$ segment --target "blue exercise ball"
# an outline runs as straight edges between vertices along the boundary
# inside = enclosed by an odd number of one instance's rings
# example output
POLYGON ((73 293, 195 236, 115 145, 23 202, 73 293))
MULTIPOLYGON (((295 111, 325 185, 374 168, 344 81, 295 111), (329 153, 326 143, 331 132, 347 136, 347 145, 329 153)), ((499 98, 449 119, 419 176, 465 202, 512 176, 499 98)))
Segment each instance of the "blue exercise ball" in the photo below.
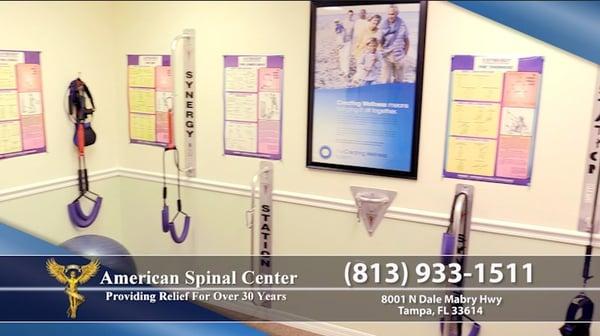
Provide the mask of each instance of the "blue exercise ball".
POLYGON ((103 236, 91 234, 92 235, 84 235, 75 237, 63 242, 60 246, 76 254, 84 256, 97 256, 103 266, 107 267, 119 272, 133 274, 137 273, 134 259, 130 255, 129 251, 120 243, 110 238, 103 236))

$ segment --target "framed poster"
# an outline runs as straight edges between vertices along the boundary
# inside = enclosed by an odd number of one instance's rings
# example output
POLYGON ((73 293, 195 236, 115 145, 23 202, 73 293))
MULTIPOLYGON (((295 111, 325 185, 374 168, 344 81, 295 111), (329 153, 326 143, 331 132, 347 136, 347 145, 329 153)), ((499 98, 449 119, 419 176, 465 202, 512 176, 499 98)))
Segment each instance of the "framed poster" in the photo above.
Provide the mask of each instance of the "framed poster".
POLYGON ((128 95, 129 129, 130 143, 141 144, 165 147, 169 141, 169 124, 168 117, 169 109, 172 105, 173 85, 169 55, 127 55, 128 95))
POLYGON ((528 186, 530 183, 533 164, 533 157, 544 59, 540 56, 519 57, 486 56, 472 55, 454 55, 451 64, 451 77, 444 171, 443 177, 528 186))
POLYGON ((311 22, 307 159, 307 167, 415 179, 417 175, 420 117, 426 17, 426 1, 313 1, 311 7, 311 22))
POLYGON ((46 145, 44 121, 44 112, 42 88, 42 80, 40 60, 40 51, 22 51, 0 50, 0 159, 3 159, 26 155, 46 152, 46 145))

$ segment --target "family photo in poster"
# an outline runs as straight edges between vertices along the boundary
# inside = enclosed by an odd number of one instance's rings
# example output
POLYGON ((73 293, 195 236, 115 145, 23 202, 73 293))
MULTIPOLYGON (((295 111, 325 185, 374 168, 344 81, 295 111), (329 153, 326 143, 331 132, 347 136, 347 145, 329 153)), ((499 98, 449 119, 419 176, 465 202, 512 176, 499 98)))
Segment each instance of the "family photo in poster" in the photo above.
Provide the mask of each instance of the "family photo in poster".
POLYGON ((449 112, 444 173, 444 177, 519 185, 530 185, 533 156, 533 149, 543 66, 543 57, 496 57, 490 56, 456 55, 452 59, 449 112))
POLYGON ((412 178, 416 178, 422 75, 425 17, 426 5, 417 1, 398 3, 359 2, 345 6, 336 6, 333 2, 313 2, 311 22, 311 81, 309 109, 309 134, 306 164, 310 167, 324 168, 412 178))

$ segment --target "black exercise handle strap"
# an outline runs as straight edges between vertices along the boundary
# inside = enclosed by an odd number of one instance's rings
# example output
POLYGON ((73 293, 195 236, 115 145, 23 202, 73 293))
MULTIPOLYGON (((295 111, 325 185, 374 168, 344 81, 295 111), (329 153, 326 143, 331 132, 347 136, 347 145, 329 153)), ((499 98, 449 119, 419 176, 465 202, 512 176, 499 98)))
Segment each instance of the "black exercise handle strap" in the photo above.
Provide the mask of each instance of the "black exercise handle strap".
MULTIPOLYGON (((77 123, 84 122, 87 117, 87 115, 92 114, 95 110, 95 106, 91 92, 86 84, 79 78, 77 78, 71 82, 69 86, 69 100, 70 104, 75 108, 75 119, 77 123), (87 109, 85 106, 85 95, 87 95, 89 99, 93 109, 87 109), (84 94, 80 94, 78 87, 82 87, 84 94)), ((72 114, 71 109, 68 113, 72 114)))
POLYGON ((86 192, 89 191, 89 184, 87 168, 84 168, 84 176, 85 186, 85 190, 86 192))
MULTIPOLYGON (((166 204, 167 196, 167 192, 166 173, 166 159, 165 157, 167 152, 172 150, 176 151, 178 149, 175 147, 165 147, 163 153, 163 177, 163 193, 162 191, 163 197, 163 204, 167 205, 166 204)), ((178 208, 182 208, 179 205, 178 208)))
POLYGON ((589 336, 590 323, 594 312, 594 305, 590 298, 583 294, 579 294, 571 301, 566 314, 566 323, 559 329, 562 336, 589 336), (576 319, 579 314, 580 318, 576 319))
POLYGON ((590 275, 590 267, 592 255, 592 249, 593 249, 592 245, 588 245, 587 247, 586 245, 586 253, 584 261, 584 265, 582 275, 585 284, 589 279, 593 278, 594 277, 590 275))
POLYGON ((95 110, 95 106, 92 94, 88 87, 85 83, 86 82, 81 81, 83 85, 84 91, 89 98, 92 106, 93 110, 95 110))
POLYGON ((82 169, 78 169, 78 185, 80 193, 80 195, 84 194, 86 190, 86 183, 84 178, 84 174, 82 169))
POLYGON ((591 321, 593 314, 594 305, 590 298, 583 294, 579 294, 574 298, 569 306, 566 316, 566 321, 582 321, 584 322, 591 321), (579 310, 581 310, 581 315, 579 319, 576 319, 579 310))

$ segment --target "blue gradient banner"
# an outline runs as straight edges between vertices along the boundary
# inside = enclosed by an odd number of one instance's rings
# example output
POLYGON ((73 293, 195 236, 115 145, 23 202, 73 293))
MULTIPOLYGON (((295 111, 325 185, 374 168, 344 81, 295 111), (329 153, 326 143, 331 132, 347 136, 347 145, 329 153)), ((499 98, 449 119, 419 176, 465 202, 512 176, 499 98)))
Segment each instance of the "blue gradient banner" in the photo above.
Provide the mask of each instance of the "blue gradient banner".
POLYGON ((600 31, 600 1, 451 1, 452 3, 548 43, 591 61, 600 64, 600 39, 597 35, 600 31))
POLYGON ((414 117, 415 113, 413 103, 415 92, 415 83, 390 83, 343 89, 320 89, 315 91, 314 110, 315 120, 319 120, 314 126, 314 137, 313 158, 319 162, 393 170, 409 171, 411 166, 414 117))

